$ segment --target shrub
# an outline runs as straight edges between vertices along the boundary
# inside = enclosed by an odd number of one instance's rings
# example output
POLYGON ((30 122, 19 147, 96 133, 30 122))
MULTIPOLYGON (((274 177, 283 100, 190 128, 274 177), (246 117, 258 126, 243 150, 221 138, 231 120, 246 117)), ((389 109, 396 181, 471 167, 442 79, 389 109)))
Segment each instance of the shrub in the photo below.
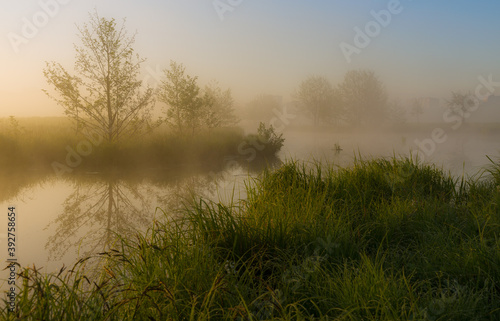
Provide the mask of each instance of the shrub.
POLYGON ((275 156, 281 149, 284 143, 283 134, 277 134, 273 126, 266 127, 264 123, 260 122, 257 132, 257 135, 253 134, 248 135, 246 139, 248 143, 256 148, 262 155, 267 156, 275 156))

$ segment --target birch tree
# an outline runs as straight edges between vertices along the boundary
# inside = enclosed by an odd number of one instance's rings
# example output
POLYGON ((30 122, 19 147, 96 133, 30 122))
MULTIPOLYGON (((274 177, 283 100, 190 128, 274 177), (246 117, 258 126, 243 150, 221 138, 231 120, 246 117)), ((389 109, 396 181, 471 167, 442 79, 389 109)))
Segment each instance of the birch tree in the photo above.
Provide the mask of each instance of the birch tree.
POLYGON ((74 66, 74 74, 66 70, 61 64, 54 62, 47 62, 44 71, 44 76, 55 91, 55 95, 45 92, 63 106, 65 114, 76 121, 78 129, 87 129, 99 134, 109 143, 114 143, 125 137, 136 134, 151 124, 151 111, 154 105, 153 90, 148 87, 144 89, 140 78, 140 66, 145 60, 140 58, 134 51, 133 46, 135 37, 128 35, 124 25, 125 21, 119 27, 114 19, 107 19, 100 17, 96 12, 90 15, 90 21, 78 27, 81 44, 75 45, 76 59, 74 66))
POLYGON ((185 67, 181 64, 171 61, 169 69, 164 70, 165 78, 161 83, 159 89, 159 100, 167 105, 165 112, 166 116, 166 122, 180 134, 185 134, 188 129, 194 135, 196 128, 201 127, 202 117, 202 108, 204 104, 204 100, 200 96, 200 89, 197 83, 197 77, 185 74, 185 67))

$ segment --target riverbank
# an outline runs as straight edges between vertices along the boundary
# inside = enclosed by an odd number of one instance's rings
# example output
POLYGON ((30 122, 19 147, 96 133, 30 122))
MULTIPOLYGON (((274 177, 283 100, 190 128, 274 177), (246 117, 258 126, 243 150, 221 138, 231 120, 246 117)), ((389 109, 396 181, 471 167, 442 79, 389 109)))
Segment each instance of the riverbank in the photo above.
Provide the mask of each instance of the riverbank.
POLYGON ((164 125, 147 132, 118 142, 108 143, 97 132, 81 131, 77 132, 70 120, 60 117, 49 118, 0 119, 0 169, 9 171, 22 170, 35 170, 60 176, 71 173, 104 172, 132 173, 158 169, 166 170, 182 166, 197 167, 215 172, 224 170, 230 160, 246 168, 258 167, 255 163, 259 164, 276 161, 276 155, 282 146, 278 139, 279 135, 265 126, 263 131, 254 128, 255 134, 247 134, 239 127, 204 129, 192 135, 178 135, 164 125))
POLYGON ((410 159, 377 159, 370 161, 357 160, 352 167, 339 169, 319 164, 312 168, 290 161, 277 170, 267 172, 248 186, 247 199, 227 205, 194 199, 182 213, 182 219, 156 221, 148 232, 129 239, 120 238, 112 248, 97 257, 101 262, 97 277, 87 276, 85 259, 59 274, 43 275, 33 267, 24 269, 17 283, 22 286, 15 315, 1 312, 3 318, 77 320, 205 320, 209 319, 266 320, 272 319, 291 320, 468 320, 472 319, 495 320, 500 317, 500 165, 493 164, 483 178, 457 180, 431 165, 421 165, 410 159))

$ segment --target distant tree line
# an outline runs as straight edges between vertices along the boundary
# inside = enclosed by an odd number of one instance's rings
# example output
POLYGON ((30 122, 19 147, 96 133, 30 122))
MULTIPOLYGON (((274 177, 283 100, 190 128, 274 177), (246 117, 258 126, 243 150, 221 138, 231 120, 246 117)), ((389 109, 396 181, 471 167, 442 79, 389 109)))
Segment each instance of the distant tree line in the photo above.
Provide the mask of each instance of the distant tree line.
POLYGON ((365 70, 353 70, 346 73, 342 83, 334 87, 327 78, 319 76, 312 76, 301 82, 298 88, 293 95, 298 105, 299 109, 312 120, 315 126, 322 125, 334 125, 345 124, 354 126, 358 126, 379 123, 385 120, 391 113, 388 103, 388 97, 385 89, 382 83, 377 77, 373 71, 365 70))

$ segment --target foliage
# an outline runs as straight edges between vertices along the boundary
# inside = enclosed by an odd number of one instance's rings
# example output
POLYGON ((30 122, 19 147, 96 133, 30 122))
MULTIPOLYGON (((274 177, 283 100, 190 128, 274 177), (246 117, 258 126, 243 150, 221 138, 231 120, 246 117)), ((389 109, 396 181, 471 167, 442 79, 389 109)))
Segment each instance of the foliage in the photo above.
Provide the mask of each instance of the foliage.
POLYGON ((234 109, 234 100, 230 88, 222 92, 221 88, 214 82, 204 87, 204 101, 205 103, 203 107, 202 114, 204 124, 210 129, 220 127, 234 126, 238 123, 238 119, 235 114, 234 109))
POLYGON ((475 100, 476 98, 470 93, 451 92, 451 99, 447 103, 447 107, 454 113, 461 117, 462 121, 464 122, 466 118, 470 117, 470 113, 474 111, 478 107, 474 105, 476 101, 475 100))
POLYGON ((278 135, 275 131, 274 127, 271 124, 267 129, 265 124, 261 122, 258 128, 258 132, 259 140, 264 143, 274 152, 270 152, 273 154, 280 150, 283 145, 284 141, 283 134, 278 135))
POLYGON ((337 92, 334 89, 331 84, 326 78, 318 76, 311 76, 302 82, 293 97, 297 100, 303 111, 307 113, 313 120, 314 125, 317 126, 322 123, 327 123, 334 122, 338 123, 341 119, 342 111, 337 92))
POLYGON ((8 122, 9 124, 7 130, 8 135, 12 137, 17 137, 22 134, 25 133, 25 128, 20 125, 18 120, 13 116, 9 116, 9 120, 8 122))
POLYGON ((412 100, 412 102, 410 112, 412 116, 413 116, 417 119, 418 123, 420 120, 420 116, 424 113, 423 104, 423 99, 419 98, 416 98, 412 100))
POLYGON ((220 171, 224 165, 228 156, 238 154, 238 146, 245 141, 246 136, 241 128, 235 127, 213 128, 210 135, 201 134, 180 139, 165 124, 143 135, 124 140, 118 145, 105 142, 98 144, 90 143, 89 137, 82 133, 75 132, 71 120, 65 117, 55 117, 53 118, 20 118, 18 127, 11 127, 9 119, 0 119, 0 147, 4 152, 0 157, 0 166, 5 172, 14 171, 21 177, 30 173, 34 176, 35 170, 49 175, 55 173, 52 165, 55 161, 67 166, 67 156, 70 149, 75 156, 81 146, 90 146, 87 154, 79 154, 82 162, 74 167, 70 167, 71 175, 88 171, 96 172, 117 171, 124 174, 143 172, 145 168, 156 168, 166 171, 170 168, 178 168, 180 164, 188 166, 199 166, 209 170, 220 171), (13 128, 18 128, 22 134, 14 134, 13 128))
POLYGON ((301 83, 298 89, 293 95, 304 112, 312 119, 315 126, 322 124, 337 124, 345 123, 356 126, 360 125, 379 124, 388 118, 392 121, 396 118, 398 122, 402 120, 403 116, 400 109, 396 109, 392 110, 388 109, 387 93, 382 83, 377 77, 373 71, 367 70, 351 70, 345 74, 343 82, 334 88, 329 81, 324 77, 316 76, 309 77, 301 83))
POLYGON ((98 133, 107 141, 113 143, 124 137, 130 137, 151 125, 151 117, 150 112, 154 105, 153 90, 149 88, 142 92, 142 82, 138 80, 141 64, 144 60, 135 55, 132 46, 135 38, 127 35, 124 25, 118 27, 114 19, 107 20, 94 13, 90 18, 90 22, 78 28, 82 44, 76 47, 75 75, 71 75, 61 64, 53 62, 45 64, 44 75, 48 82, 55 90, 58 97, 52 96, 47 90, 46 93, 64 107, 66 115, 75 120, 79 129, 85 128, 98 133))
POLYGON ((164 71, 166 79, 162 81, 159 91, 159 100, 167 105, 166 116, 166 122, 180 134, 185 134, 189 129, 192 136, 196 130, 203 128, 211 129, 221 127, 235 126, 238 120, 234 113, 234 101, 230 88, 224 91, 214 82, 206 86, 202 92, 197 83, 197 76, 185 75, 185 67, 181 64, 171 61, 170 69, 164 71))
POLYGON ((246 140, 249 144, 256 147, 263 155, 268 156, 275 156, 281 149, 284 143, 283 133, 278 135, 275 131, 274 127, 271 124, 268 128, 263 122, 260 122, 257 132, 257 135, 253 134, 249 134, 246 140))
POLYGON ((346 73, 343 81, 338 87, 342 101, 342 105, 346 112, 346 118, 347 122, 353 125, 374 124, 381 122, 386 118, 387 94, 382 82, 378 79, 373 71, 365 70, 353 70, 346 73))
POLYGON ((171 61, 169 69, 164 70, 166 79, 161 81, 158 95, 161 102, 167 104, 168 108, 166 111, 166 122, 176 130, 178 134, 184 134, 189 129, 193 135, 197 128, 201 127, 202 119, 202 109, 205 102, 199 94, 201 90, 197 84, 197 76, 193 77, 185 74, 185 67, 181 64, 171 61))
POLYGON ((268 121, 276 116, 272 111, 277 111, 281 109, 282 102, 281 101, 281 97, 268 94, 262 94, 257 96, 248 103, 245 107, 245 119, 257 120, 261 121, 264 120, 268 121))
POLYGON ((400 105, 397 101, 393 101, 395 102, 390 103, 388 107, 387 113, 388 119, 392 125, 400 125, 406 123, 406 110, 402 107, 400 105))

